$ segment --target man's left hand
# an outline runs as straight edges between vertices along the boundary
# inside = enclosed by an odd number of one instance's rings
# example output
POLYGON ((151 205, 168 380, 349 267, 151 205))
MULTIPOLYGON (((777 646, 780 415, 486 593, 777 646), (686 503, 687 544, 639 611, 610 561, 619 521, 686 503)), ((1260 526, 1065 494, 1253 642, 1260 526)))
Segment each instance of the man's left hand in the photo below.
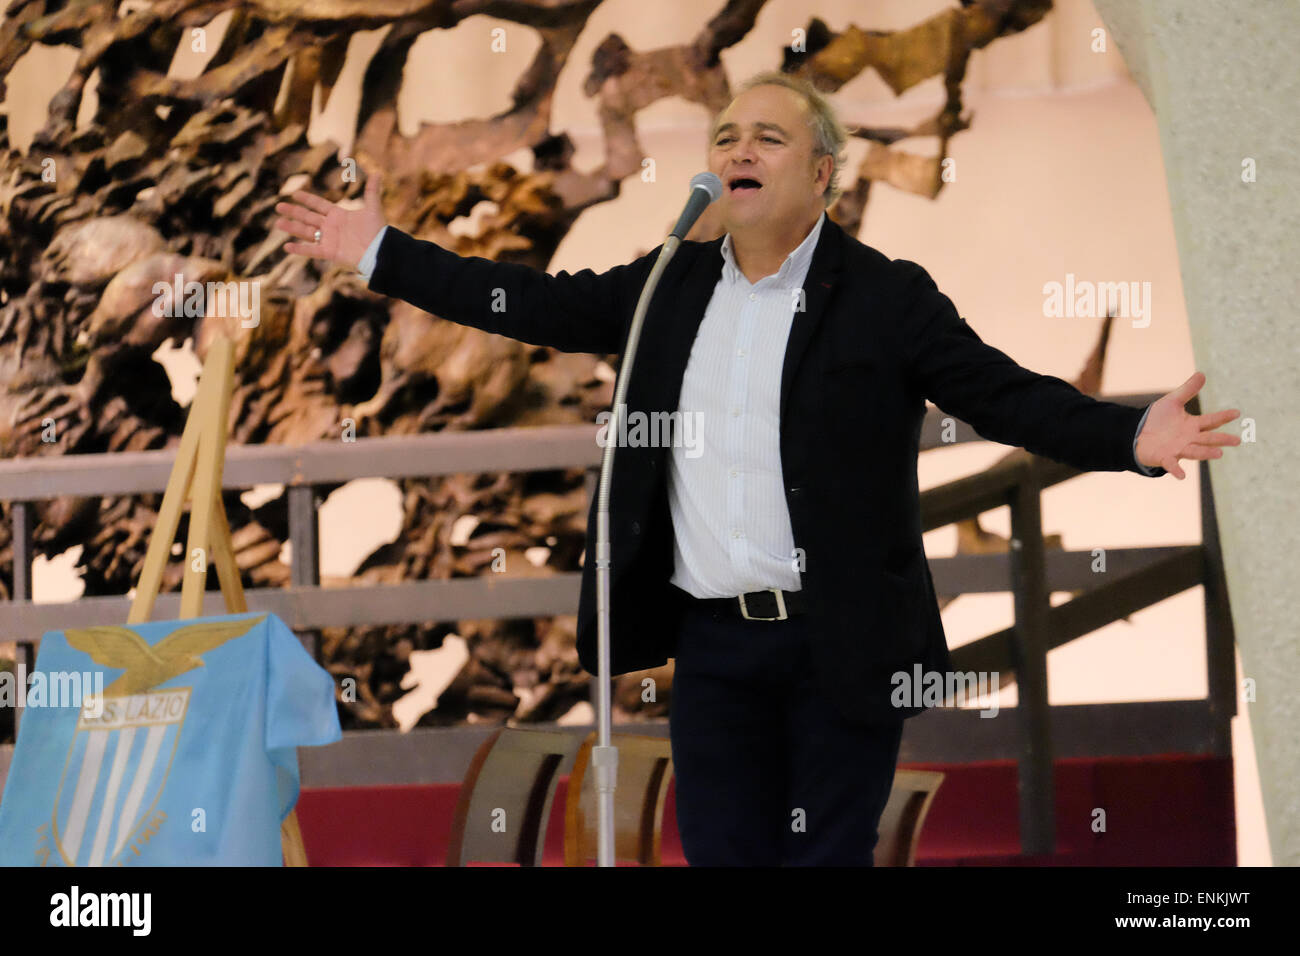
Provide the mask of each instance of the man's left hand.
POLYGON ((1197 415, 1188 414, 1184 406, 1204 385, 1206 376, 1197 371, 1181 386, 1154 403, 1138 436, 1136 448, 1138 462, 1149 468, 1160 466, 1180 480, 1186 477, 1178 459, 1202 460, 1222 457, 1220 446, 1241 444, 1241 437, 1213 430, 1239 417, 1239 410, 1233 409, 1197 415))

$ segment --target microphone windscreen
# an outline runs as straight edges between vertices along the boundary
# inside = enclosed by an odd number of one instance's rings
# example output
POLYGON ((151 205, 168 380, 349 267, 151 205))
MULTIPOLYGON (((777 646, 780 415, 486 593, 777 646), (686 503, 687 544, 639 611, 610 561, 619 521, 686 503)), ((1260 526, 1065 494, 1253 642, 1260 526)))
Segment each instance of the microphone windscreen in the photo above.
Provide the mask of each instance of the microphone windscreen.
POLYGON ((722 180, 716 174, 707 171, 698 174, 692 178, 690 185, 693 191, 696 187, 703 187, 710 195, 710 202, 715 201, 721 197, 723 190, 722 180))
POLYGON ((691 179, 691 189, 684 209, 676 225, 670 234, 682 240, 704 210, 721 196, 723 187, 721 180, 717 175, 710 172, 702 172, 691 179))

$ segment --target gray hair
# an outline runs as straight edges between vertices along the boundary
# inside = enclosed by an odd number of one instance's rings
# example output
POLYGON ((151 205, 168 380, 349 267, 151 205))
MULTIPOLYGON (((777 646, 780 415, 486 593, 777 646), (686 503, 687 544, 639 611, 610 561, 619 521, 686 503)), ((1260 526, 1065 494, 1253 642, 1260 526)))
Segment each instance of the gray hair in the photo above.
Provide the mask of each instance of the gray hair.
POLYGON ((781 86, 791 90, 801 96, 809 108, 809 127, 814 139, 813 152, 815 159, 828 154, 833 160, 832 172, 822 198, 828 208, 839 198, 843 191, 839 185, 839 176, 847 160, 845 149, 848 135, 828 99, 807 80, 801 77, 773 70, 754 75, 743 83, 737 95, 763 85, 781 86))

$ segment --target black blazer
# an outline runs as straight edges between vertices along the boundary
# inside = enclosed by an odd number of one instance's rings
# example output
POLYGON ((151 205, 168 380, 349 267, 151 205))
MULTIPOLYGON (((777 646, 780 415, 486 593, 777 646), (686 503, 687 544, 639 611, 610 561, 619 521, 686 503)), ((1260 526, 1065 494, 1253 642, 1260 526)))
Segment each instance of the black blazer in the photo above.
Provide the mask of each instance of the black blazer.
MULTIPOLYGON (((804 554, 802 581, 822 686, 848 718, 872 721, 895 719, 901 712, 890 705, 891 674, 914 666, 942 673, 952 668, 922 541, 917 473, 919 438, 926 400, 971 425, 981 436, 1086 470, 1136 472, 1132 441, 1144 409, 1091 399, 1061 379, 1031 372, 980 339, 919 264, 890 258, 849 236, 829 216, 823 224, 805 283, 805 311, 796 313, 788 340, 780 389, 780 454, 794 543, 804 554)), ((550 275, 522 265, 461 256, 390 227, 381 244, 369 288, 462 324, 562 351, 622 354, 638 295, 660 249, 600 274, 587 269, 550 275)), ((613 674, 659 666, 673 656, 683 602, 669 580, 673 570, 672 528, 667 495, 668 448, 624 447, 616 455, 611 487, 611 665, 613 674)), ((628 412, 675 411, 691 346, 722 270, 721 238, 708 242, 684 242, 665 272, 647 314, 626 399, 628 412)), ((578 621, 578 650, 583 667, 596 673, 595 502, 589 518, 578 621)))

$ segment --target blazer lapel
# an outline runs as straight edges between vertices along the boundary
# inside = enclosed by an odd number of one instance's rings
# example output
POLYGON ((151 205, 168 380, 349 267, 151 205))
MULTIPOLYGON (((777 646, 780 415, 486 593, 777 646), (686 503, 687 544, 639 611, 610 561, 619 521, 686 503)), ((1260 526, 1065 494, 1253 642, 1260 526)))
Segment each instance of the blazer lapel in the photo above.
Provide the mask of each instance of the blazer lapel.
POLYGON ((662 278, 646 321, 639 347, 637 367, 646 371, 634 377, 642 379, 645 385, 644 400, 637 404, 648 409, 677 410, 685 371, 698 330, 721 274, 723 261, 721 251, 722 237, 697 247, 684 245, 678 250, 673 266, 681 259, 686 273, 679 278, 671 274, 676 271, 671 265, 662 278), (654 321, 656 311, 662 315, 662 331, 657 335, 654 330, 661 324, 654 321))
MULTIPOLYGON (((676 256, 683 258, 693 251, 693 260, 684 264, 686 272, 674 288, 673 268, 661 280, 640 342, 637 369, 655 370, 638 376, 646 387, 639 408, 677 410, 685 371, 698 330, 722 272, 722 237, 694 248, 684 245, 676 256), (653 330, 659 323, 652 321, 656 311, 663 316, 663 333, 657 336, 653 330)), ((781 377, 780 412, 783 420, 793 379, 808 345, 822 319, 842 269, 844 230, 828 216, 823 224, 804 285, 804 311, 796 311, 786 346, 781 377)))
POLYGON ((807 347, 822 319, 828 301, 842 270, 844 235, 843 229, 827 215, 823 224, 804 285, 804 299, 805 311, 796 311, 787 342, 782 370, 780 394, 780 420, 784 420, 793 379, 807 347))

